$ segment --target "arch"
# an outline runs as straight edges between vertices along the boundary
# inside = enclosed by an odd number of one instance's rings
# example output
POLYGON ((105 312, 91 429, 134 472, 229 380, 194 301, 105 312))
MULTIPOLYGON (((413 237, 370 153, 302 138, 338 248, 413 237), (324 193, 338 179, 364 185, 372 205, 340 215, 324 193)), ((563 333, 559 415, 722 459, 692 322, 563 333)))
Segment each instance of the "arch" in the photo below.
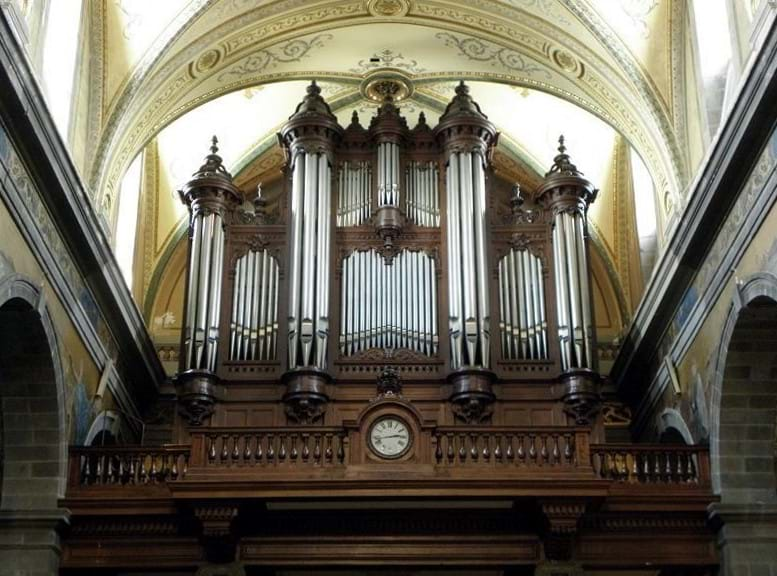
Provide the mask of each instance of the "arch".
POLYGON ((774 450, 777 410, 777 379, 772 376, 775 372, 773 348, 761 346, 763 352, 752 346, 754 339, 770 337, 777 341, 777 276, 767 272, 761 272, 736 285, 736 291, 728 313, 716 355, 710 395, 710 443, 713 489, 726 502, 777 502, 777 478, 775 474, 774 450))
POLYGON ((65 490, 67 455, 67 444, 63 374, 57 339, 46 303, 40 290, 31 280, 14 273, 0 281, 0 395, 3 420, 4 468, 0 509, 26 510, 55 509, 65 490))
POLYGON ((658 417, 657 428, 657 433, 659 440, 663 443, 675 444, 680 443, 687 445, 691 445, 695 444, 693 437, 685 421, 679 411, 671 408, 667 408, 660 413, 658 417))
MULTIPOLYGON (((142 66, 126 85, 108 119, 89 178, 93 189, 102 194, 113 188, 130 159, 163 126, 195 105, 242 87, 295 78, 311 78, 313 68, 300 69, 300 59, 286 60, 276 58, 283 48, 302 41, 306 36, 358 27, 402 23, 436 33, 463 34, 487 45, 494 54, 508 53, 532 65, 483 72, 482 67, 459 73, 457 78, 487 80, 543 90, 567 100, 595 114, 623 133, 645 159, 657 176, 656 193, 659 197, 669 192, 676 200, 684 178, 683 162, 669 116, 654 88, 640 71, 638 65, 599 36, 591 37, 598 50, 590 50, 572 32, 562 32, 548 15, 495 2, 482 2, 478 8, 450 1, 432 9, 416 4, 398 20, 377 17, 363 5, 337 5, 333 2, 318 4, 314 18, 302 17, 296 3, 280 4, 271 16, 260 9, 223 20, 217 6, 200 8, 197 12, 199 36, 194 40, 186 31, 170 35, 169 42, 142 66), (234 80, 224 80, 225 72, 259 54, 266 56, 273 65, 260 67, 234 80), (542 78, 532 76, 527 70, 538 70, 542 78)), ((363 75, 346 69, 315 72, 320 79, 335 78, 348 82, 361 82, 363 75)), ((438 80, 443 70, 414 75, 418 82, 438 80)), ((591 34, 591 15, 581 25, 580 34, 591 34)))

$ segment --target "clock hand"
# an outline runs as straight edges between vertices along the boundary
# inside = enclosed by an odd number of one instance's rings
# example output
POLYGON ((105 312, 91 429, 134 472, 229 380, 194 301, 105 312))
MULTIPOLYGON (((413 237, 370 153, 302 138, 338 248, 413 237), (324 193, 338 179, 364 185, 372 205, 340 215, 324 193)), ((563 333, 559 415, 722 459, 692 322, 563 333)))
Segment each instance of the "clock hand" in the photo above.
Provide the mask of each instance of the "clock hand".
POLYGON ((398 434, 393 434, 395 435, 380 436, 381 439, 396 438, 404 438, 405 436, 406 435, 398 434))

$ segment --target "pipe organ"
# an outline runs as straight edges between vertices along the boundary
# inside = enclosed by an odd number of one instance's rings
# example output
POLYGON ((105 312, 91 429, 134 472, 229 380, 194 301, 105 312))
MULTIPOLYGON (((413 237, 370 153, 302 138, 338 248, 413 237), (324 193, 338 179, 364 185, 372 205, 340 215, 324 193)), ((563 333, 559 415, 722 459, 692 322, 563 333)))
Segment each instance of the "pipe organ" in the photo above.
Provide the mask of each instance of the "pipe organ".
MULTIPOLYGON (((280 132, 286 166, 252 202, 238 190, 214 149, 180 194, 191 211, 185 311, 180 371, 175 379, 177 411, 153 410, 153 438, 165 438, 164 445, 72 447, 64 505, 71 513, 64 555, 68 574, 143 573, 219 574, 360 572, 382 564, 424 571, 430 567, 504 574, 622 573, 624 558, 638 574, 707 574, 716 550, 713 534, 702 535, 712 498, 709 461, 705 447, 609 443, 596 370, 586 216, 597 192, 572 163, 562 143, 548 174, 503 177, 505 165, 491 166, 497 132, 462 83, 434 129, 422 118, 410 129, 393 100, 386 98, 367 128, 356 117, 343 129, 314 83, 280 132)), ((631 416, 611 404, 615 422, 631 416)))
POLYGON ((257 217, 236 216, 243 201, 214 151, 181 195, 191 208, 190 251, 185 332, 182 339, 182 374, 191 373, 188 383, 189 403, 206 416, 217 405, 219 386, 231 379, 284 382, 283 409, 290 422, 310 423, 325 417, 338 382, 359 381, 391 365, 408 381, 445 383, 451 419, 477 423, 491 420, 499 401, 493 384, 553 379, 566 411, 579 421, 586 421, 599 401, 587 252, 586 213, 596 191, 570 161, 563 144, 540 188, 525 198, 507 196, 497 184, 490 163, 498 134, 462 82, 435 127, 428 126, 423 113, 412 130, 389 95, 365 128, 355 113, 349 126, 342 128, 314 82, 278 136, 286 157, 284 193, 270 225, 263 215, 266 199, 257 197, 257 217), (219 334, 228 334, 228 341, 219 347, 219 334))

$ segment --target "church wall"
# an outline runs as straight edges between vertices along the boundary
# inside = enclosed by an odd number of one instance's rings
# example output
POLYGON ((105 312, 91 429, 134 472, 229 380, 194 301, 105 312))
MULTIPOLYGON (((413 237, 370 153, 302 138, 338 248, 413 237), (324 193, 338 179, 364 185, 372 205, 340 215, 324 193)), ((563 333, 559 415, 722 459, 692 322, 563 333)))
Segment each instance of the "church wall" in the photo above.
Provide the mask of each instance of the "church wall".
POLYGON ((697 271, 659 345, 653 361, 653 390, 660 389, 660 394, 637 415, 637 428, 642 436, 657 437, 663 430, 660 415, 665 408, 678 409, 688 424, 695 442, 707 442, 719 415, 714 412, 713 383, 716 378, 716 366, 721 352, 721 335, 738 294, 737 285, 742 286, 755 275, 765 273, 777 276, 777 205, 777 130, 774 130, 723 225, 712 243, 701 268, 697 271), (670 369, 665 361, 667 354, 672 358, 680 394, 675 396, 670 369))
MULTIPOLYGON (((68 443, 83 443, 93 419, 102 410, 118 408, 113 392, 123 388, 121 375, 115 366, 119 352, 108 327, 85 280, 76 267, 39 195, 22 161, 0 124, 0 236, 0 281, 7 280, 14 274, 39 286, 52 320, 65 382, 65 406, 68 443), (94 400, 104 369, 108 385, 101 400, 94 400)), ((130 407, 125 402, 124 411, 130 407)))

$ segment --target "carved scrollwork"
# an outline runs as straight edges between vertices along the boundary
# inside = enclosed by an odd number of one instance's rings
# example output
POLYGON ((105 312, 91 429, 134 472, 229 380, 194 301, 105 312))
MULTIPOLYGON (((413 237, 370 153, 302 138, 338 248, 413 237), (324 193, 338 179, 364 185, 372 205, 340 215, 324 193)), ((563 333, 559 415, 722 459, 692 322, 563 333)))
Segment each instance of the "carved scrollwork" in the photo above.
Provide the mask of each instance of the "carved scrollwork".
POLYGON ((452 401, 451 407, 455 417, 459 420, 467 424, 474 425, 487 422, 491 417, 493 413, 493 399, 486 396, 476 395, 469 396, 460 398, 456 400, 452 401))

